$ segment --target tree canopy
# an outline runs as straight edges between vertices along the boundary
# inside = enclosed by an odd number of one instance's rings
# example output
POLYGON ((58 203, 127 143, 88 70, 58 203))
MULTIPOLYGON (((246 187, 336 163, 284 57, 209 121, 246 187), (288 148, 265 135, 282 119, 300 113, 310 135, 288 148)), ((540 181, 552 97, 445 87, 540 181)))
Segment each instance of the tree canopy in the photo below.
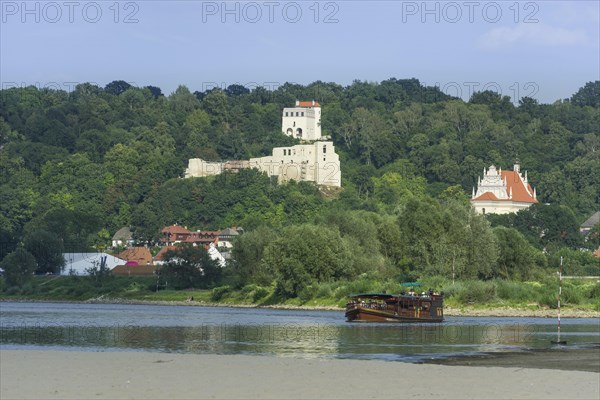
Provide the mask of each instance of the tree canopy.
POLYGON ((600 81, 588 82, 569 99, 545 105, 526 97, 517 102, 489 91, 474 93, 468 102, 446 95, 437 88, 424 86, 416 79, 391 79, 378 83, 356 81, 347 86, 318 81, 304 86, 287 83, 273 90, 235 86, 193 92, 183 85, 167 96, 156 86, 137 88, 120 79, 103 87, 82 83, 71 92, 31 87, 0 90, 0 238, 3 242, 0 257, 6 257, 26 238, 40 272, 60 269, 52 251, 83 251, 98 247, 99 232, 113 233, 123 226, 132 227, 136 240, 153 244, 162 226, 177 223, 199 229, 215 229, 233 225, 244 226, 249 236, 254 231, 269 240, 242 241, 234 256, 240 281, 261 281, 277 275, 281 292, 296 294, 312 280, 337 279, 348 274, 373 272, 396 277, 430 274, 452 275, 485 279, 497 276, 526 279, 524 268, 545 268, 544 258, 564 249, 592 248, 577 232, 578 225, 600 208, 600 81), (333 194, 306 182, 278 185, 254 169, 207 178, 181 179, 188 159, 198 157, 211 161, 257 157, 270 154, 273 148, 298 143, 280 132, 281 110, 298 100, 317 100, 322 106, 322 131, 333 139, 342 165, 342 190, 333 194), (472 213, 467 200, 483 168, 494 164, 508 169, 518 157, 536 189, 540 204, 511 216, 479 216, 472 213), (294 253, 315 245, 330 264, 294 253), (524 254, 517 262, 509 260, 505 249, 515 246, 524 254), (35 243, 55 243, 50 250, 35 243))

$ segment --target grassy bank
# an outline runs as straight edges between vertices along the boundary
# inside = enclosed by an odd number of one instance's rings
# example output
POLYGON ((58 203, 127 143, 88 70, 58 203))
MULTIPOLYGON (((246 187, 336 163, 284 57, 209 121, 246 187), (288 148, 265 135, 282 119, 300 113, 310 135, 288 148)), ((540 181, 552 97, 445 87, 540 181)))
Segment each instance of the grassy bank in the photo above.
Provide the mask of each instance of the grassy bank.
MULTIPOLYGON (((0 280, 0 300, 79 301, 188 302, 192 299, 195 304, 246 305, 281 307, 342 308, 348 294, 364 292, 380 292, 397 293, 411 289, 391 281, 381 282, 364 277, 351 281, 314 284, 304 289, 297 298, 285 299, 278 296, 274 286, 261 286, 252 284, 239 288, 223 286, 208 290, 156 290, 156 280, 152 278, 110 277, 99 283, 90 277, 69 277, 39 276, 21 288, 7 288, 0 280)), ((557 283, 556 278, 541 282, 518 282, 498 280, 486 281, 452 281, 441 278, 431 278, 421 281, 415 291, 424 291, 431 288, 445 293, 445 305, 450 314, 487 315, 499 314, 491 311, 506 310, 499 315, 515 315, 528 311, 552 310, 556 308, 557 283)), ((567 314, 569 310, 579 310, 600 313, 600 284, 593 280, 564 280, 561 302, 567 314)))

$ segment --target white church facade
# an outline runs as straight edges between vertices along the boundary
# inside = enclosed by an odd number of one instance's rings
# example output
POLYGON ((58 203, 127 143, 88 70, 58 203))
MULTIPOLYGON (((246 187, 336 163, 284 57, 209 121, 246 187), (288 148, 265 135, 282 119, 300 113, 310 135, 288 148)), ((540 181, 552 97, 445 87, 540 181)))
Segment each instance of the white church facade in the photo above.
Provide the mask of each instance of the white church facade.
POLYGON ((280 147, 274 148, 270 156, 241 160, 221 162, 211 162, 200 159, 190 159, 184 177, 203 177, 221 174, 225 171, 231 171, 235 172, 245 168, 254 168, 266 173, 268 176, 275 177, 280 184, 291 180, 314 182, 319 185, 341 187, 341 173, 339 157, 332 141, 325 141, 321 134, 321 110, 318 102, 302 102, 296 101, 296 107, 290 108, 284 108, 282 115, 282 133, 300 139, 306 143, 287 147, 280 147))
POLYGON ((519 162, 515 163, 513 171, 505 171, 498 169, 493 165, 483 171, 483 178, 478 178, 478 183, 477 190, 473 189, 471 203, 477 212, 482 213, 502 214, 513 213, 529 207, 533 204, 538 202, 536 190, 531 187, 527 177, 527 172, 523 175, 520 170, 519 162))

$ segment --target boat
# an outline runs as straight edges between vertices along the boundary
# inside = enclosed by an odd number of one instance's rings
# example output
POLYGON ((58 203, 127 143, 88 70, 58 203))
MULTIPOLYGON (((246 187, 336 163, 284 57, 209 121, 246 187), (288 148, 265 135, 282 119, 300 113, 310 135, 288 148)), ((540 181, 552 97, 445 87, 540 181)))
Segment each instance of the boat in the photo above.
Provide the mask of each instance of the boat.
POLYGON ((397 294, 377 293, 366 293, 350 295, 346 307, 345 315, 348 322, 441 322, 444 320, 443 313, 443 293, 438 293, 431 290, 417 294, 413 292, 397 294))

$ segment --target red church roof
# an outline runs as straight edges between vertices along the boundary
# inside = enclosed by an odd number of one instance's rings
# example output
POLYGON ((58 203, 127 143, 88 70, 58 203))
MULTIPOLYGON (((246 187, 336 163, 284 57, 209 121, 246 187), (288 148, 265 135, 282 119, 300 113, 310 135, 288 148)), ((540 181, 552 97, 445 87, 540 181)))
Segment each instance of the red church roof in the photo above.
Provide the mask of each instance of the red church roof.
POLYGON ((510 195, 512 189, 512 198, 508 199, 498 199, 492 192, 486 192, 471 200, 478 201, 483 201, 487 200, 498 201, 510 201, 528 203, 538 203, 537 199, 532 196, 534 192, 530 184, 523 181, 518 172, 501 170, 501 177, 506 183, 507 195, 510 195))
POLYGON ((508 193, 510 193, 512 187, 512 201, 522 202, 537 203, 538 201, 533 196, 533 190, 530 184, 523 181, 517 172, 513 171, 501 171, 502 178, 506 180, 508 193))

